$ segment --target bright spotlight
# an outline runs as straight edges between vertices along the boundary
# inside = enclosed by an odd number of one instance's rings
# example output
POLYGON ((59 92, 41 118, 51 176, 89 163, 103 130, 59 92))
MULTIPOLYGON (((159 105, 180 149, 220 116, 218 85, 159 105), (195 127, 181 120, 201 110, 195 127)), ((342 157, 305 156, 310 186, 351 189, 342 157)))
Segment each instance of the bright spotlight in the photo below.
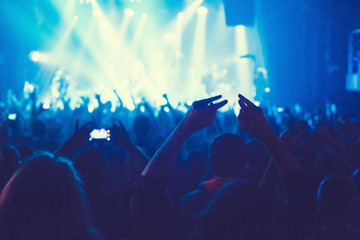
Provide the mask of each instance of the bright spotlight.
POLYGON ((29 55, 29 56, 31 60, 31 61, 36 62, 38 62, 40 59, 40 53, 37 51, 32 51, 29 55))
POLYGON ((73 16, 73 19, 76 23, 79 19, 79 17, 77 16, 73 16))
POLYGON ((184 13, 183 12, 179 12, 178 15, 179 18, 183 18, 184 17, 184 13))
POLYGON ((269 87, 266 87, 265 90, 266 93, 269 93, 271 91, 269 87))
POLYGON ((93 16, 97 17, 100 16, 101 12, 99 9, 94 9, 92 12, 93 16))
POLYGON ((129 16, 133 16, 134 15, 134 11, 131 9, 128 8, 124 10, 125 15, 129 16))
POLYGON ((258 108, 260 106, 260 102, 258 101, 254 101, 254 103, 258 108))
POLYGON ((145 19, 149 16, 145 13, 143 13, 142 16, 143 19, 145 19))
POLYGON ((197 10, 197 13, 200 15, 206 15, 208 11, 207 8, 202 6, 203 7, 199 7, 197 10))
POLYGON ((45 102, 42 107, 44 108, 42 109, 48 110, 46 109, 50 109, 51 105, 50 107, 50 102, 45 102))

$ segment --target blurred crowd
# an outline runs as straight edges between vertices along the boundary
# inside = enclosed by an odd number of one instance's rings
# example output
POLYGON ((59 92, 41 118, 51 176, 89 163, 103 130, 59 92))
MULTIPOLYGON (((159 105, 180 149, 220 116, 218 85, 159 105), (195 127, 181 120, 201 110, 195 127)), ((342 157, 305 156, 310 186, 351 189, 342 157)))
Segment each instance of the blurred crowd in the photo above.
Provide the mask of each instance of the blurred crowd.
POLYGON ((99 95, 95 96, 99 106, 89 113, 87 97, 76 109, 70 109, 69 100, 60 99, 63 109, 46 108, 34 91, 19 100, 12 97, 0 105, 0 192, 0 239, 100 239, 109 240, 132 239, 200 239, 204 240, 221 239, 313 239, 317 240, 334 239, 344 240, 360 238, 360 118, 337 115, 332 105, 319 106, 319 111, 311 113, 304 110, 257 106, 239 94, 240 113, 219 110, 228 103, 219 96, 197 101, 190 105, 184 105, 187 111, 180 110, 171 104, 165 94, 166 104, 157 109, 144 99, 131 110, 124 108, 120 97, 116 109, 110 102, 102 103, 99 95))

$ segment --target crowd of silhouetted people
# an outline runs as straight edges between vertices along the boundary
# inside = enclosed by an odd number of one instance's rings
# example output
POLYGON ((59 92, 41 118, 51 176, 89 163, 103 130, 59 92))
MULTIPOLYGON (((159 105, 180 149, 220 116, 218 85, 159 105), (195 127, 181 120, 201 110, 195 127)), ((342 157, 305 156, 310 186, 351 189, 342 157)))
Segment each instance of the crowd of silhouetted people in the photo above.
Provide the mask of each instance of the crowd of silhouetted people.
POLYGON ((28 98, 17 101, 9 101, 0 105, 0 172, 0 240, 87 240, 92 239, 115 240, 252 240, 264 239, 285 240, 345 240, 360 239, 360 118, 351 118, 321 111, 315 113, 295 112, 289 109, 276 113, 269 108, 259 107, 240 94, 238 101, 240 111, 237 115, 233 110, 220 111, 228 102, 220 96, 199 100, 187 106, 187 112, 180 111, 168 102, 158 110, 144 100, 132 110, 123 107, 119 96, 119 106, 115 108, 110 102, 101 103, 100 96, 95 96, 100 106, 90 113, 88 107, 89 100, 85 98, 77 108, 71 109, 68 101, 63 100, 61 109, 44 109, 33 91, 28 98), (100 139, 90 139, 94 129, 107 129, 109 135, 100 139))

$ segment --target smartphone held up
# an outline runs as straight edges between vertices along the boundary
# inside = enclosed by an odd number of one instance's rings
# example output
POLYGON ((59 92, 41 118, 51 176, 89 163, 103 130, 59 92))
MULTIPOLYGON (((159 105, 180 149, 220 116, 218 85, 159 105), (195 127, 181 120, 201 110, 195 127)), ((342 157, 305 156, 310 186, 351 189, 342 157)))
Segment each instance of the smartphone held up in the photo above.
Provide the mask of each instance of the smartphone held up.
POLYGON ((102 128, 100 129, 94 129, 90 132, 89 141, 101 140, 106 141, 110 141, 111 139, 110 130, 102 128))

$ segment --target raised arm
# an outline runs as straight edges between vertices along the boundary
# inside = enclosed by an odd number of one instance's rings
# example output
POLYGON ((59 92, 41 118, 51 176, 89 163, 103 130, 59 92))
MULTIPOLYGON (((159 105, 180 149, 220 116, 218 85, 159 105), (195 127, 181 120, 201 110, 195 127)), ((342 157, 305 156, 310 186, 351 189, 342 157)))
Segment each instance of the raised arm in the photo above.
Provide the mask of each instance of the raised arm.
POLYGON ((282 143, 271 129, 268 124, 263 113, 262 109, 258 107, 250 101, 240 94, 239 95, 239 104, 241 108, 240 112, 238 116, 238 120, 242 129, 252 135, 260 139, 268 148, 273 158, 274 163, 280 175, 282 175, 301 169, 300 165, 292 155, 285 145, 282 143))
POLYGON ((214 103, 212 102, 218 100, 223 96, 219 95, 214 97, 194 102, 185 117, 165 142, 156 153, 150 161, 142 173, 142 176, 166 176, 168 175, 177 155, 183 144, 189 136, 197 131, 210 125, 214 120, 218 109, 225 105, 228 100, 224 100, 218 103, 214 103))

